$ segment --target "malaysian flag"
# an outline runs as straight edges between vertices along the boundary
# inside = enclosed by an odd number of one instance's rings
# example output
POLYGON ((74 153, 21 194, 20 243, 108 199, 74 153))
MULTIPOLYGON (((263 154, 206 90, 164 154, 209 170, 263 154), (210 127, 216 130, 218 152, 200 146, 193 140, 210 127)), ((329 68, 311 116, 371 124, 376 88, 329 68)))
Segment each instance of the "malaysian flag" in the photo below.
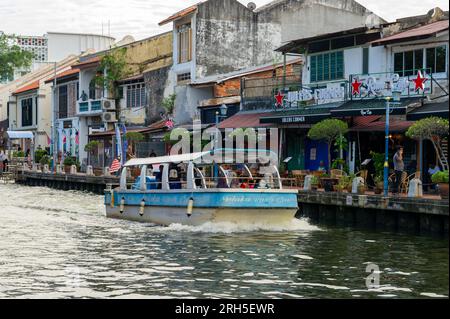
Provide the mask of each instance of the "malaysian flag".
POLYGON ((117 158, 115 159, 114 159, 112 163, 110 168, 110 172, 113 173, 117 172, 121 169, 121 165, 117 158))

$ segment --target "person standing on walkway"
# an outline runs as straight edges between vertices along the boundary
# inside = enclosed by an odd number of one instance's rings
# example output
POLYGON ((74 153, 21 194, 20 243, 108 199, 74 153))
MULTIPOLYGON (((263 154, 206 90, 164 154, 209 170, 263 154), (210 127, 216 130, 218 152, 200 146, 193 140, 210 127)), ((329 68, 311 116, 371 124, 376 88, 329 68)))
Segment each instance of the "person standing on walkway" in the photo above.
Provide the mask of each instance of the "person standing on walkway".
POLYGON ((403 152, 404 150, 402 146, 397 146, 397 151, 394 156, 393 159, 395 175, 395 180, 393 188, 393 194, 398 194, 401 183, 403 172, 405 168, 404 165, 403 156, 403 152))

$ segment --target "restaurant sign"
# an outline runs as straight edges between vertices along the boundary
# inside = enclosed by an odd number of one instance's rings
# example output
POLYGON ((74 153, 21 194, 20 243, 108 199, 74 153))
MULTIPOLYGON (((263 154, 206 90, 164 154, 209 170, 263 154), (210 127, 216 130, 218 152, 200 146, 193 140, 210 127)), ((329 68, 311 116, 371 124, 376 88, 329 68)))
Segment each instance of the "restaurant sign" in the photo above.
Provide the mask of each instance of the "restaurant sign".
POLYGON ((330 103, 345 101, 347 90, 347 82, 343 82, 341 83, 330 83, 323 86, 312 87, 310 86, 300 86, 297 88, 291 88, 288 90, 279 90, 274 97, 275 99, 275 108, 278 110, 297 108, 302 106, 319 105, 330 103))
POLYGON ((396 73, 382 73, 367 75, 350 75, 351 91, 351 99, 360 99, 393 96, 394 91, 400 92, 402 97, 417 97, 432 93, 432 78, 426 72, 418 71, 416 74, 407 76, 401 76, 396 73))

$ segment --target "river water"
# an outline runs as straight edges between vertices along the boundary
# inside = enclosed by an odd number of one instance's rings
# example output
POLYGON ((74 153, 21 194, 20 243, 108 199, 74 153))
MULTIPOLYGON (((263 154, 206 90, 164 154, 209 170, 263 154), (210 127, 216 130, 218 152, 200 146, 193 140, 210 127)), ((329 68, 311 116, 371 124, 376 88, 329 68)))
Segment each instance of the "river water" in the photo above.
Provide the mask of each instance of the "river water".
POLYGON ((109 219, 105 217, 101 196, 78 192, 0 184, 0 298, 311 298, 443 298, 449 295, 449 248, 447 239, 312 226, 307 220, 297 220, 285 229, 265 229, 238 227, 226 224, 191 227, 176 225, 165 227, 109 219), (379 287, 368 289, 366 285, 366 266, 374 263, 380 268, 375 274, 379 279, 379 287))

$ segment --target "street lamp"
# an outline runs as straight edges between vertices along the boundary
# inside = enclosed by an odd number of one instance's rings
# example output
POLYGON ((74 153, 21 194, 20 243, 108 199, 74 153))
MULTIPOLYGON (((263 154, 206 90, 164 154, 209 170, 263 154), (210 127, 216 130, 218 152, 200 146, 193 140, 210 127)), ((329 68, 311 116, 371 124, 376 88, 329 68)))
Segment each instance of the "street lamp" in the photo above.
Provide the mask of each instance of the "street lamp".
MULTIPOLYGON (((222 105, 220 108, 220 112, 218 111, 216 111, 216 124, 216 133, 214 149, 217 149, 217 147, 219 144, 219 127, 220 119, 226 118, 227 116, 228 107, 224 104, 222 104, 222 105)), ((215 178, 218 177, 218 166, 216 163, 214 166, 214 176, 215 178)))
POLYGON ((388 184, 389 164, 389 125, 390 107, 390 103, 391 97, 386 97, 386 116, 385 137, 385 153, 384 174, 384 196, 386 197, 388 196, 389 182, 388 184))
POLYGON ((387 197, 389 192, 389 180, 388 182, 389 174, 389 139, 390 141, 389 126, 390 117, 391 109, 390 111, 391 105, 399 105, 400 103, 401 91, 395 89, 392 93, 392 97, 385 97, 386 103, 386 115, 385 138, 385 152, 384 175, 384 196, 387 197), (391 102, 392 99, 395 102, 391 102))

